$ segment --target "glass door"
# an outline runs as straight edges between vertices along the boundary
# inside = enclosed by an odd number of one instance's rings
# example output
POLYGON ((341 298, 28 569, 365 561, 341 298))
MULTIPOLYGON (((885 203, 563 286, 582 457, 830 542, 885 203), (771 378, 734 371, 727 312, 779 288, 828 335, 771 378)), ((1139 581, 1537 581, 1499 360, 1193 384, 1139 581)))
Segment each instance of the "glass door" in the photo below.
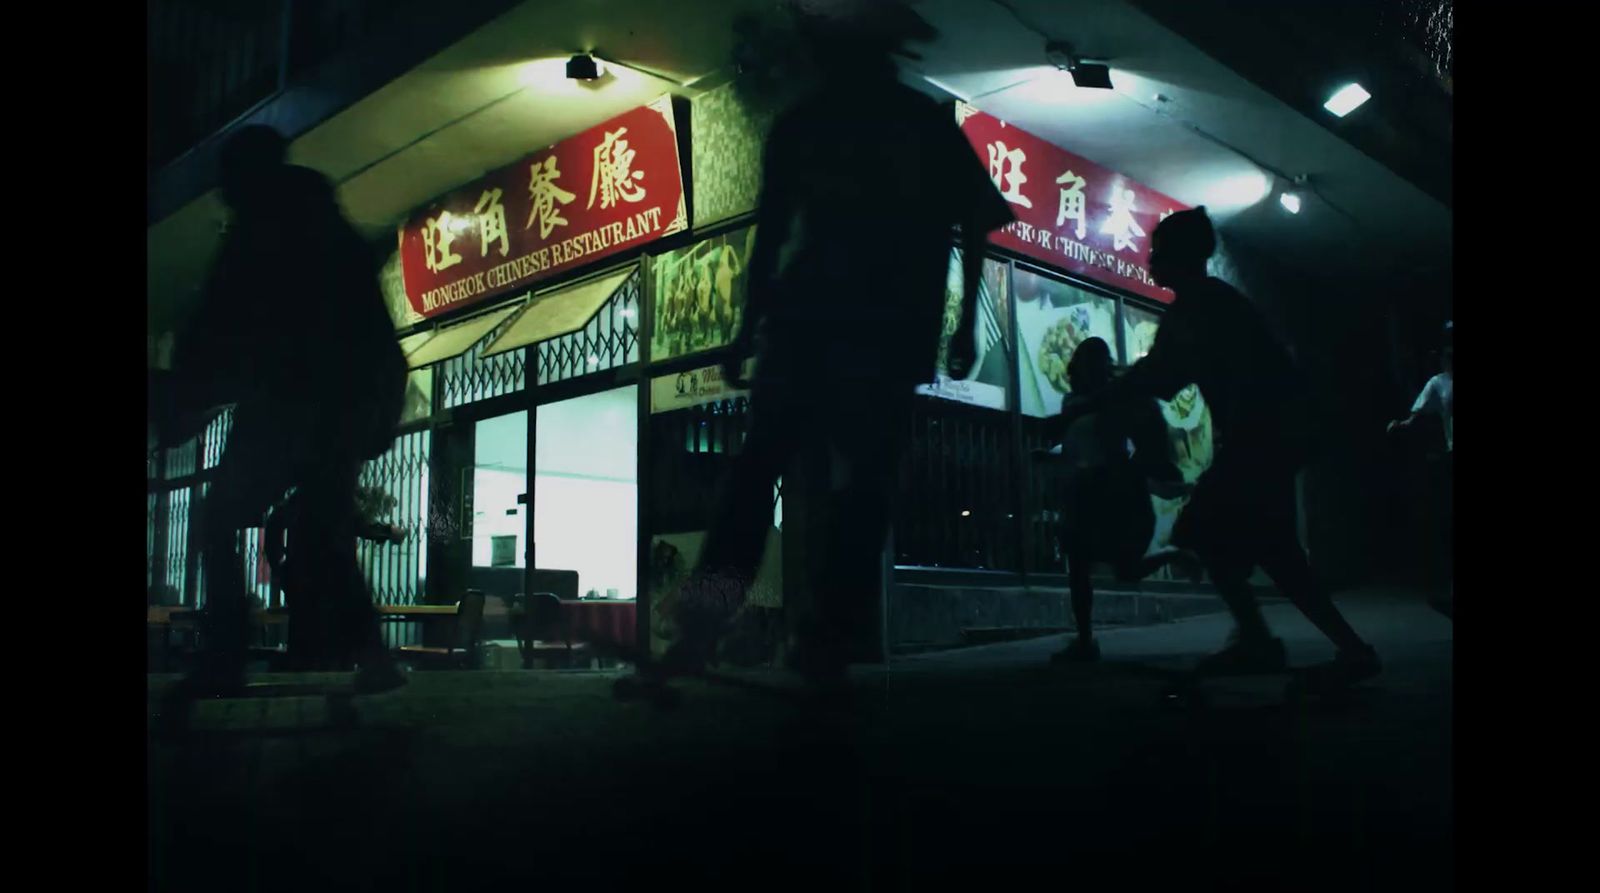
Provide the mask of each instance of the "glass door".
POLYGON ((474 425, 473 461, 471 471, 471 510, 469 587, 508 602, 523 589, 523 577, 528 555, 527 519, 529 412, 524 410, 477 421, 474 425))
POLYGON ((530 591, 552 591, 564 598, 634 601, 637 597, 637 539, 639 502, 637 456, 638 386, 631 385, 536 407, 536 440, 532 494, 535 570, 530 591))

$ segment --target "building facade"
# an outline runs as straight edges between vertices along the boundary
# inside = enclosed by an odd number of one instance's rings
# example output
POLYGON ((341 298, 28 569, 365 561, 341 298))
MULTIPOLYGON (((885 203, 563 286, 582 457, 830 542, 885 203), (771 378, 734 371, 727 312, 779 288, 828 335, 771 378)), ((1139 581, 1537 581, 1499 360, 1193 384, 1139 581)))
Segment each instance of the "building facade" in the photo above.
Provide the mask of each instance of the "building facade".
MULTIPOLYGON (((722 350, 738 327, 756 207, 762 140, 780 102, 730 75, 714 86, 656 75, 611 85, 643 101, 569 102, 537 139, 497 136, 490 169, 407 160, 439 189, 382 212, 351 214, 386 250, 380 273, 399 339, 412 364, 405 417, 390 451, 367 465, 361 482, 392 500, 391 519, 411 533, 402 545, 363 545, 362 560, 375 600, 393 603, 455 602, 469 588, 506 599, 528 592, 555 592, 606 634, 658 649, 672 633, 658 604, 695 559, 720 479, 744 432, 748 404, 717 372, 722 350)), ((1056 541, 1050 467, 1033 459, 1066 390, 1065 361, 1084 337, 1103 337, 1122 366, 1147 352, 1170 295, 1151 283, 1145 264, 1149 233, 1164 214, 1202 202, 1216 208, 1216 194, 1173 176, 1175 198, 1135 180, 1103 139, 1055 140, 1005 119, 1005 112, 1060 114, 1023 89, 990 99, 932 75, 907 79, 944 101, 1019 219, 991 241, 980 300, 978 369, 967 382, 940 380, 920 389, 879 605, 862 606, 860 657, 880 660, 901 649, 952 643, 970 626, 1065 626, 1063 557, 1056 541)), ((230 417, 224 412, 195 441, 152 457, 148 470, 148 585, 154 598, 190 605, 205 603, 190 515, 221 455, 230 417)), ((776 489, 768 558, 751 600, 775 611, 802 598, 805 522, 814 487, 787 480, 776 489)), ((348 205, 368 207, 363 179, 389 161, 360 164, 342 148, 369 134, 388 92, 410 90, 415 68, 340 113, 290 135, 346 169, 331 170, 348 205)), ((1211 439, 1204 397, 1192 387, 1164 406, 1174 457, 1191 481, 1209 464, 1211 439)), ((439 54, 504 35, 537 18, 530 4, 514 5, 439 54)), ((276 600, 255 529, 240 533, 250 585, 265 604, 276 600)), ((1218 275, 1247 284, 1251 263, 1226 249, 1216 262, 1218 275)), ((1168 535, 1181 503, 1156 501, 1156 546, 1168 535)), ((153 177, 175 196, 183 189, 168 149, 153 177)), ((953 246, 948 300, 959 302, 959 256, 953 246)), ((534 80, 509 101, 555 83, 534 80)), ((253 120, 294 117, 270 108, 253 120)))

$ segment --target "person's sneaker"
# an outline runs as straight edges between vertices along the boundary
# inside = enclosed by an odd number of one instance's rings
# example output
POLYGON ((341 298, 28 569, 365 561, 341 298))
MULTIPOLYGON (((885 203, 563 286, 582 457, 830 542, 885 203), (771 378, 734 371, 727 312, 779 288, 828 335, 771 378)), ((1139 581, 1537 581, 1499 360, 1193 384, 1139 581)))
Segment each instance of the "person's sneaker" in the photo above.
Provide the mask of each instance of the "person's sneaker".
POLYGON ((357 694, 376 694, 393 690, 406 685, 409 681, 407 676, 393 660, 362 663, 353 678, 353 688, 357 694))
POLYGON ((1220 651, 1201 659, 1195 671, 1201 675, 1223 676, 1242 675, 1267 675, 1284 672, 1287 666, 1286 649, 1281 639, 1269 637, 1251 640, 1241 639, 1234 641, 1220 651))
POLYGON ((1099 660, 1101 655, 1099 646, 1094 640, 1079 636, 1073 639, 1066 648, 1052 655, 1051 663, 1056 665, 1092 662, 1099 660))

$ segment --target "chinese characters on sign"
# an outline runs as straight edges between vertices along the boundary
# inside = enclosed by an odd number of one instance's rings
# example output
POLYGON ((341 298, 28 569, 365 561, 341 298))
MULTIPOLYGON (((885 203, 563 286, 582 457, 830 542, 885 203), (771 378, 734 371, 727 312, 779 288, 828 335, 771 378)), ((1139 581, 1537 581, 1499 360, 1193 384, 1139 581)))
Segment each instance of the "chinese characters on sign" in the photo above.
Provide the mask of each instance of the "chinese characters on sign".
POLYGON ((687 210, 671 98, 664 96, 488 175, 414 213, 399 232, 401 264, 406 298, 416 312, 428 318, 518 288, 687 228, 687 210), (587 203, 580 202, 583 185, 588 184, 587 203))
POLYGON ((639 182, 645 177, 643 171, 630 171, 636 152, 628 148, 628 141, 619 138, 628 132, 625 126, 608 134, 594 152, 594 165, 589 197, 588 207, 592 209, 598 189, 601 199, 601 208, 608 208, 620 201, 639 202, 646 196, 645 190, 639 182))
POLYGON ((551 155, 541 162, 531 164, 529 192, 532 206, 525 229, 532 227, 536 216, 540 225, 540 239, 547 239, 555 225, 567 225, 568 221, 560 214, 559 206, 571 202, 576 196, 555 185, 555 180, 560 177, 556 155, 551 155))
POLYGON ((967 104, 956 103, 956 119, 1004 198, 1011 204, 1016 221, 991 235, 991 242, 1095 280, 1165 302, 1173 300, 1171 293, 1156 286, 1148 271, 1148 235, 1161 218, 1188 206, 1012 126, 967 104))

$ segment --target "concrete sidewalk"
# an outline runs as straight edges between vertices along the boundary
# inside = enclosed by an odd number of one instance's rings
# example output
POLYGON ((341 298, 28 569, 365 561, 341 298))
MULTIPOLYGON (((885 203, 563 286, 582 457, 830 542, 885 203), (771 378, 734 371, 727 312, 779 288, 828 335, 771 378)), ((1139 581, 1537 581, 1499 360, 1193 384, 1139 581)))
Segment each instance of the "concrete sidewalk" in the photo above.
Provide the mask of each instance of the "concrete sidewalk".
MULTIPOLYGON (((1451 625, 1416 598, 1376 591, 1343 598, 1340 603, 1386 659, 1387 674, 1345 708, 1285 702, 1274 684, 1198 710, 1177 708, 1160 695, 1166 676, 1222 643, 1229 625, 1220 615, 1105 633, 1101 666, 1060 670, 1046 665, 1061 636, 897 659, 888 669, 860 669, 857 701, 847 708, 806 709, 779 698, 689 681, 676 711, 612 699, 613 672, 420 673, 406 690, 358 702, 363 726, 347 732, 319 731, 321 703, 307 699, 206 704, 187 739, 152 742, 149 759, 152 890, 232 887, 244 873, 261 886, 456 889, 471 883, 579 882, 601 889, 698 884, 709 889, 838 886, 864 890, 1108 881, 1127 891, 1178 882, 1185 889, 1451 889, 1451 625)), ((1267 608, 1297 664, 1326 659, 1332 652, 1287 605, 1267 608)), ((152 676, 152 697, 167 683, 152 676)))

